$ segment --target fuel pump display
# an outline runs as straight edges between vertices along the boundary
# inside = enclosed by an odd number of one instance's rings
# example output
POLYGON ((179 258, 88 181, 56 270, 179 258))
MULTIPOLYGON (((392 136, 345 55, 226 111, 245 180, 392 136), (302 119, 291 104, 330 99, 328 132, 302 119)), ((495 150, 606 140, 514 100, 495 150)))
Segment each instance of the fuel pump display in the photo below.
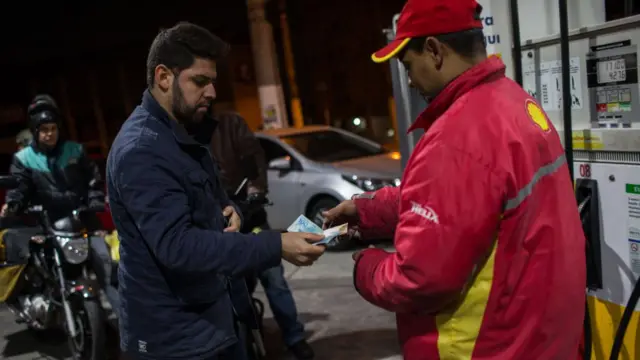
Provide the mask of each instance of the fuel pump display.
POLYGON ((587 76, 589 91, 592 107, 591 117, 592 127, 597 128, 631 128, 632 122, 640 122, 640 110, 637 62, 637 46, 628 40, 590 47, 591 51, 587 56, 587 76))

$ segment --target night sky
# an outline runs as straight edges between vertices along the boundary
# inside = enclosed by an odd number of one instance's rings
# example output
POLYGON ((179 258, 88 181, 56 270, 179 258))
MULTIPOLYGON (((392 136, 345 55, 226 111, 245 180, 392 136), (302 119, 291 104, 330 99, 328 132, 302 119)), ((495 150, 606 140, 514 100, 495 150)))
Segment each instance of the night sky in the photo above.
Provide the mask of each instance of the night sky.
MULTIPOLYGON (((128 96, 135 106, 145 86, 145 64, 148 48, 160 28, 173 26, 176 22, 186 20, 206 27, 232 44, 250 44, 246 7, 243 1, 182 1, 178 7, 174 2, 167 2, 165 6, 158 7, 159 2, 140 1, 136 2, 137 7, 117 7, 112 2, 80 3, 76 6, 67 6, 71 3, 66 1, 65 6, 54 6, 50 3, 34 6, 28 11, 22 7, 0 14, 0 32, 3 42, 0 63, 5 70, 3 74, 3 85, 0 91, 0 107, 26 107, 34 92, 48 92, 59 98, 59 77, 65 78, 69 98, 80 136, 80 141, 89 141, 96 138, 95 119, 89 94, 89 74, 96 78, 99 95, 110 134, 114 135, 127 114, 123 110, 118 72, 122 67, 129 92, 128 96), (223 3, 224 13, 211 4, 217 2, 223 3)), ((1 114, 1 137, 12 136, 25 126, 24 120, 7 123, 8 116, 1 114)))
POLYGON ((84 52, 94 52, 117 51, 127 47, 150 43, 159 28, 172 26, 179 20, 192 21, 208 28, 232 43, 249 43, 248 22, 246 16, 246 7, 244 1, 188 1, 168 2, 166 6, 158 7, 159 1, 152 2, 146 1, 149 5, 144 7, 145 1, 130 2, 138 7, 121 7, 118 3, 106 2, 93 3, 89 2, 79 2, 77 6, 67 6, 72 3, 67 1, 65 6, 52 6, 51 1, 35 7, 30 11, 20 11, 4 12, 2 17, 4 21, 0 27, 4 44, 10 50, 19 50, 9 56, 2 56, 3 62, 34 57, 40 59, 50 56, 70 56, 84 52), (224 4, 222 12, 214 4, 218 2, 224 4))
MULTIPOLYGON (((57 78, 65 77, 77 124, 86 128, 78 131, 90 137, 95 130, 87 88, 87 74, 93 73, 97 80, 107 119, 125 119, 125 115, 115 110, 122 108, 115 100, 121 91, 117 83, 116 69, 125 68, 127 86, 135 103, 144 87, 144 64, 148 48, 159 28, 172 26, 179 20, 190 21, 206 27, 227 41, 233 45, 249 45, 250 39, 245 0, 191 1, 175 2, 139 1, 133 6, 123 7, 111 2, 83 3, 71 7, 69 2, 57 7, 61 2, 49 2, 26 9, 13 9, 0 15, 0 33, 3 39, 3 49, 0 62, 6 70, 0 97, 0 105, 19 104, 26 106, 34 91, 57 92, 57 78)), ((384 44, 382 29, 390 24, 392 15, 401 10, 404 0, 354 0, 350 1, 326 0, 288 0, 288 8, 298 85, 306 118, 317 119, 322 118, 322 109, 329 105, 333 115, 340 117, 359 116, 388 116, 387 98, 392 94, 387 65, 374 65, 369 58, 371 53, 384 44)), ((276 49, 281 50, 277 6, 272 6, 267 10, 274 26, 276 49)), ((18 132, 19 123, 10 128, 3 126, 2 132, 18 132)), ((228 96, 229 89, 220 89, 221 97, 228 96)), ((120 124, 113 124, 114 131, 120 124)))

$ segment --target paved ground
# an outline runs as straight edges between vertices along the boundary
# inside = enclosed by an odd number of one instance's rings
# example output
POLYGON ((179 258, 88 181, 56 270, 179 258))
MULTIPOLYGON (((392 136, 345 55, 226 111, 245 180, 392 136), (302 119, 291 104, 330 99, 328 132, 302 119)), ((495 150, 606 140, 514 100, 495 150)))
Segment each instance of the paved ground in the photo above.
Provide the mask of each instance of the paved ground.
MULTIPOLYGON (((396 339, 395 322, 393 315, 378 309, 363 301, 354 290, 351 277, 352 267, 351 252, 343 253, 328 253, 312 267, 299 269, 292 266, 286 266, 286 274, 297 302, 301 318, 306 325, 310 342, 316 351, 316 360, 391 360, 401 359, 396 339)), ((15 324, 11 315, 5 310, 0 310, 0 358, 16 360, 55 359, 60 360, 68 358, 68 353, 59 339, 46 342, 37 341, 21 326, 15 324)), ((269 310, 266 311, 266 344, 271 359, 290 359, 280 340, 277 327, 269 310)), ((260 288, 257 296, 264 299, 260 288)))

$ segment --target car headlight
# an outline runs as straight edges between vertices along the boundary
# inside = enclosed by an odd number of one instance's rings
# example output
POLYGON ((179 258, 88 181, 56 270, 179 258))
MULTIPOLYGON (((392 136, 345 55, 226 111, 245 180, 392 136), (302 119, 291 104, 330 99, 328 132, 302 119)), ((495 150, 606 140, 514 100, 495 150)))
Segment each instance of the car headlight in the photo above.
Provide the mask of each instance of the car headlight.
POLYGON ((89 244, 88 239, 84 237, 78 238, 56 237, 65 258, 68 263, 76 265, 82 263, 88 259, 89 253, 89 244))
POLYGON ((345 180, 355 185, 361 189, 365 191, 374 191, 386 186, 393 186, 395 187, 400 186, 401 182, 400 178, 390 179, 379 179, 365 178, 359 177, 355 175, 341 175, 345 180))

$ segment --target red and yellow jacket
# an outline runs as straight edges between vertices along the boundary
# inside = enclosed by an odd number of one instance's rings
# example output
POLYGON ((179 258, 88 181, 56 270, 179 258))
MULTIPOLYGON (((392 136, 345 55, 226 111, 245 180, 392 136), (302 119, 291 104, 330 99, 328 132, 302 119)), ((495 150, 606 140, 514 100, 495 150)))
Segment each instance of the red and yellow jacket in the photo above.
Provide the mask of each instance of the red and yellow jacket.
POLYGON ((412 127, 426 130, 406 166, 401 187, 383 189, 355 200, 360 220, 359 226, 362 234, 394 235, 395 254, 376 249, 365 250, 357 260, 354 272, 355 285, 360 294, 371 303, 396 313, 399 336, 406 360, 567 360, 576 358, 582 330, 585 301, 585 241, 564 153, 558 134, 534 99, 504 75, 504 64, 497 58, 490 58, 456 78, 433 100, 412 127))

